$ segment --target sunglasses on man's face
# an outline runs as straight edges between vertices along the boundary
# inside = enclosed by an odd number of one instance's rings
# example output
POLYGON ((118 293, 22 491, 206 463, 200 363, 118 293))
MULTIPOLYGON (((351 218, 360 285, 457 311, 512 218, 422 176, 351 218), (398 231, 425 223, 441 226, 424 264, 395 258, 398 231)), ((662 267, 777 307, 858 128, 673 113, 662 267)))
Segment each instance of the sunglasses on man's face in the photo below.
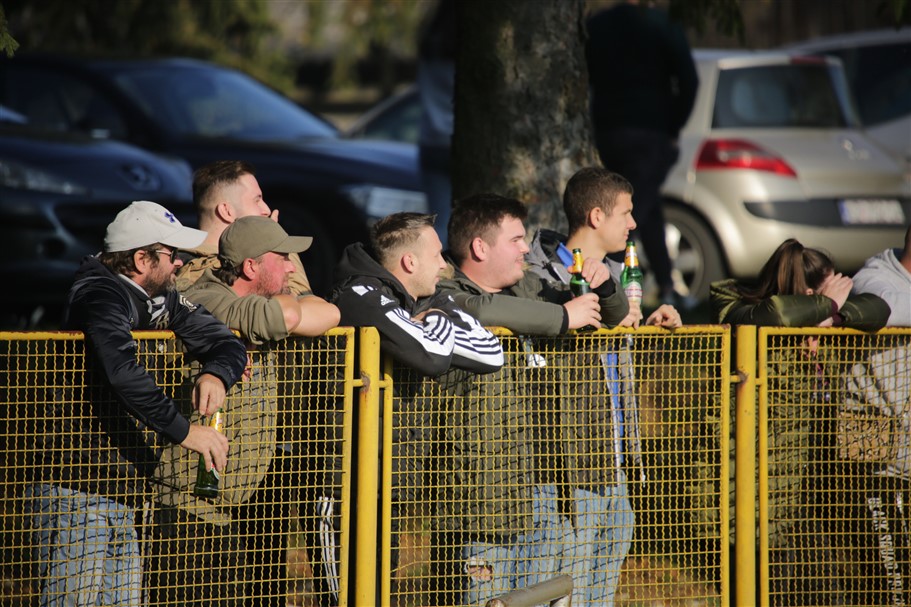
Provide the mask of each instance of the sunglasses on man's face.
POLYGON ((154 250, 158 255, 163 254, 169 257, 171 264, 174 264, 178 256, 179 250, 175 248, 169 251, 167 250, 154 250))

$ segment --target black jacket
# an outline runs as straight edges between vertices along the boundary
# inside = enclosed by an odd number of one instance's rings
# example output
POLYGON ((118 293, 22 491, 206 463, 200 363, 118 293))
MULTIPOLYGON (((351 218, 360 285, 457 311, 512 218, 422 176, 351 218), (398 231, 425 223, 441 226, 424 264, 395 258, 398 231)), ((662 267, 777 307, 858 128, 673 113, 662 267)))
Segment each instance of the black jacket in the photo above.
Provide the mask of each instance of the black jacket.
POLYGON ((503 365, 503 353, 498 339, 475 319, 457 307, 450 295, 439 292, 431 296, 416 301, 396 278, 371 257, 359 242, 345 248, 337 272, 339 279, 330 296, 330 300, 339 307, 341 314, 340 326, 374 326, 381 335, 381 349, 402 364, 427 376, 438 376, 453 367, 479 373, 494 372, 503 365), (422 322, 415 322, 411 318, 430 309, 422 322))
MULTIPOLYGON (((86 258, 69 293, 64 316, 63 329, 82 331, 85 336, 87 398, 80 398, 80 386, 64 385, 55 394, 50 421, 64 426, 61 432, 45 433, 56 444, 46 451, 54 460, 46 463, 52 475, 44 480, 60 483, 81 491, 103 495, 129 503, 140 490, 142 479, 150 475, 158 460, 158 436, 175 443, 183 442, 189 432, 189 421, 180 414, 174 400, 164 392, 149 369, 152 362, 160 362, 159 342, 136 341, 130 331, 147 330, 171 330, 179 337, 188 353, 200 361, 201 372, 215 375, 229 388, 242 376, 247 358, 244 345, 227 327, 202 308, 191 303, 174 291, 153 301, 132 282, 111 272, 95 258, 86 258)), ((186 389, 191 388, 195 378, 186 378, 186 389)))

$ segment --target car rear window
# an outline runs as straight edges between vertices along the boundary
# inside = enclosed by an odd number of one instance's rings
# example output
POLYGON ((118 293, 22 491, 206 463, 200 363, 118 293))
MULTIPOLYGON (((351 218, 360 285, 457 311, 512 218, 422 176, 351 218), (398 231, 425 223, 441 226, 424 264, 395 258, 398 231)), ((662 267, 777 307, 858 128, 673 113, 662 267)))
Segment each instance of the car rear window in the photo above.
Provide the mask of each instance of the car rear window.
POLYGON ((720 71, 713 114, 713 128, 839 128, 849 125, 845 114, 849 110, 842 105, 842 97, 838 94, 832 67, 824 63, 793 64, 727 69, 720 71))
POLYGON ((866 125, 874 125, 901 117, 911 113, 911 42, 832 50, 825 52, 841 59, 856 98, 861 119, 866 125))

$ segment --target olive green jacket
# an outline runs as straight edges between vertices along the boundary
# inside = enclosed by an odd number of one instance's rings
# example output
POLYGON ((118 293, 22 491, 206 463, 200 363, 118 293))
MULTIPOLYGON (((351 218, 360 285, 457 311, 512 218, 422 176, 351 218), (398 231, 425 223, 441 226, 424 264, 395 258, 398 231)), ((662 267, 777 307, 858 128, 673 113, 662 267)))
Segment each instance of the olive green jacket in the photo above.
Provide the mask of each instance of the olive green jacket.
MULTIPOLYGON (((710 299, 712 310, 717 322, 738 325, 776 326, 785 327, 814 327, 834 314, 834 301, 825 295, 775 295, 757 303, 746 302, 736 288, 737 280, 730 279, 713 283, 710 288, 710 299)), ((840 321, 836 325, 871 332, 884 328, 890 313, 889 305, 875 294, 850 295, 839 311, 840 321)))

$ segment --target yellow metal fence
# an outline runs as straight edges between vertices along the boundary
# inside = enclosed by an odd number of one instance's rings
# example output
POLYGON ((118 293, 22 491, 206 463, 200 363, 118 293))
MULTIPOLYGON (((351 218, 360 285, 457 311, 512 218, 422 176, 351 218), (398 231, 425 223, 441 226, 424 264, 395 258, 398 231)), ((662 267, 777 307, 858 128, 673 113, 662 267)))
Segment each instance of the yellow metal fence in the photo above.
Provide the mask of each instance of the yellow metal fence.
POLYGON ((763 329, 759 333, 759 530, 760 596, 762 605, 906 605, 911 603, 911 552, 909 524, 911 461, 911 330, 887 328, 874 335, 835 330, 763 329))
MULTIPOLYGON (((116 404, 86 369, 81 334, 0 334, 0 436, 3 605, 63 605, 66 594, 81 604, 210 605, 317 605, 347 602, 352 409, 355 331, 338 329, 314 339, 287 340, 275 348, 250 350, 250 376, 230 392, 224 409, 230 462, 214 499, 194 496, 199 456, 176 445, 163 445, 141 424, 125 424, 116 404), (113 501, 89 498, 85 495, 103 495, 113 501), (126 460, 133 466, 111 463, 126 460)), ((140 362, 175 400, 194 424, 201 421, 189 403, 195 368, 186 362, 171 333, 136 333, 140 362)))
MULTIPOLYGON (((198 459, 179 447, 159 445, 145 429, 111 427, 100 385, 85 370, 81 334, 0 334, 0 570, 3 605, 51 604, 66 591, 89 597, 117 561, 130 561, 123 548, 135 533, 140 577, 119 580, 135 605, 474 605, 562 574, 573 576, 573 605, 874 605, 905 604, 911 587, 905 488, 911 438, 911 330, 886 329, 873 336, 837 329, 767 329, 696 326, 677 330, 601 331, 551 338, 528 338, 500 332, 507 363, 499 372, 480 376, 454 370, 438 378, 423 378, 382 358, 376 330, 336 329, 317 339, 293 339, 251 353, 251 376, 229 393, 227 431, 232 448, 218 499, 193 497, 198 459), (152 457, 151 482, 121 487, 105 476, 93 480, 117 487, 127 513, 102 510, 90 537, 74 537, 60 510, 84 516, 99 509, 68 490, 92 490, 83 480, 108 456, 127 453, 141 445, 153 445, 152 457)), ((137 333, 141 362, 196 423, 187 392, 195 374, 169 333, 137 333)))
POLYGON ((671 600, 690 605, 716 605, 726 601, 728 458, 729 332, 723 328, 701 327, 675 331, 644 330, 632 335, 603 331, 553 338, 501 337, 507 361, 501 371, 483 376, 454 371, 435 379, 419 378, 406 368, 388 365, 394 394, 385 403, 386 430, 383 447, 384 484, 381 584, 382 605, 483 605, 486 599, 563 574, 573 575, 573 605, 640 604, 671 600))

